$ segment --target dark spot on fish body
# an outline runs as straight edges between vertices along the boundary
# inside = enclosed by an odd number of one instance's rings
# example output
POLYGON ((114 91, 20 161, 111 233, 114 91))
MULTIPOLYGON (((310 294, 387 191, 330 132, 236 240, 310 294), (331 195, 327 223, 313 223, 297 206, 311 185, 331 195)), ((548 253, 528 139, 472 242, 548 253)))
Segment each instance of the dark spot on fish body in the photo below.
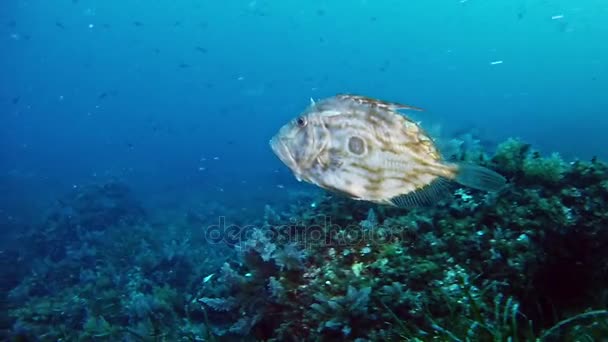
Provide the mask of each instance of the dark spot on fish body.
POLYGON ((133 25, 137 27, 142 27, 143 25, 143 23, 139 21, 135 21, 134 20, 133 25))
POLYGON ((326 13, 325 10, 321 9, 318 9, 316 12, 317 16, 325 16, 326 13))
POLYGON ((17 105, 19 103, 20 99, 20 97, 18 96, 13 98, 12 98, 11 102, 13 105, 17 105))
POLYGON ((362 155, 365 153, 366 149, 366 145, 364 141, 364 140, 359 137, 355 136, 349 138, 348 144, 348 148, 350 152, 356 155, 362 155))

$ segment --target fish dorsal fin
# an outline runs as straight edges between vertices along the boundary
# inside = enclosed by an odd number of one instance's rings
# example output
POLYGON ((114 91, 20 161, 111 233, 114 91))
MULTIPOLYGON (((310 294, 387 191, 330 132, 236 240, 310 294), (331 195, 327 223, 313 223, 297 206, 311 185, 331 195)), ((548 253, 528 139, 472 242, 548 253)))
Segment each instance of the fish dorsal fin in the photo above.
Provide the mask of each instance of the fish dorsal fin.
POLYGON ((394 111, 401 110, 405 110, 424 111, 423 109, 409 105, 381 100, 364 96, 349 94, 339 94, 335 96, 341 100, 351 101, 361 105, 366 105, 371 107, 394 111))
POLYGON ((390 199, 390 203, 398 207, 407 208, 419 207, 434 204, 450 195, 450 186, 452 183, 448 180, 444 178, 438 178, 429 184, 415 191, 400 195, 390 199))

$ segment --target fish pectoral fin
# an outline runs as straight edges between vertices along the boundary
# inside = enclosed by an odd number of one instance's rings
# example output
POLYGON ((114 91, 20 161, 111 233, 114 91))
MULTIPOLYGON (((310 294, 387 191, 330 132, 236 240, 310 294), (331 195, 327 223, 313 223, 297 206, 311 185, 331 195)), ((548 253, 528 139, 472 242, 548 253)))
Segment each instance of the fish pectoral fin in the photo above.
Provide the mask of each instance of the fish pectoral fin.
POLYGON ((450 195, 450 189, 451 181, 444 178, 438 178, 429 184, 417 190, 405 194, 399 195, 389 200, 390 204, 398 207, 405 208, 419 207, 434 204, 450 195))

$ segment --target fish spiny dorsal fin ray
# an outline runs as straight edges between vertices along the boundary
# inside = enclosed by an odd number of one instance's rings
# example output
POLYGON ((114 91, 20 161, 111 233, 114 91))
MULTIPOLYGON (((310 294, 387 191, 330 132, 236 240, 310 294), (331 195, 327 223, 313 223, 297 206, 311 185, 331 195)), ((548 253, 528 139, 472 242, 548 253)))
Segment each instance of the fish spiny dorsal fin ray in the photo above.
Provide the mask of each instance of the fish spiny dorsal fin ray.
POLYGON ((346 101, 351 101, 360 105, 364 105, 369 106, 373 108, 377 108, 391 111, 406 110, 420 111, 424 111, 423 109, 414 106, 393 102, 385 101, 364 96, 357 95, 351 94, 338 94, 336 98, 346 101))
POLYGON ((455 181, 461 184, 478 190, 489 191, 499 191, 505 186, 506 180, 503 176, 490 169, 478 165, 463 163, 456 165, 456 170, 455 181))
POLYGON ((424 206, 434 204, 450 195, 450 181, 444 178, 438 178, 431 183, 415 191, 406 194, 400 195, 390 199, 390 203, 395 206, 403 208, 411 208, 424 206))

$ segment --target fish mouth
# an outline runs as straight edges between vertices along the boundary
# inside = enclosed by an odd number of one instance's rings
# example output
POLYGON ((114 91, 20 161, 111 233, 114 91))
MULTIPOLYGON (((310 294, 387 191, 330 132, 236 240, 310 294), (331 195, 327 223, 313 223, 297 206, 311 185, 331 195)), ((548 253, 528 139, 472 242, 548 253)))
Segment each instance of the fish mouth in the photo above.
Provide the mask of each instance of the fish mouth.
POLYGON ((287 166, 294 172, 298 169, 297 164, 291 153, 289 149, 283 140, 275 136, 269 142, 271 148, 277 157, 287 166))

